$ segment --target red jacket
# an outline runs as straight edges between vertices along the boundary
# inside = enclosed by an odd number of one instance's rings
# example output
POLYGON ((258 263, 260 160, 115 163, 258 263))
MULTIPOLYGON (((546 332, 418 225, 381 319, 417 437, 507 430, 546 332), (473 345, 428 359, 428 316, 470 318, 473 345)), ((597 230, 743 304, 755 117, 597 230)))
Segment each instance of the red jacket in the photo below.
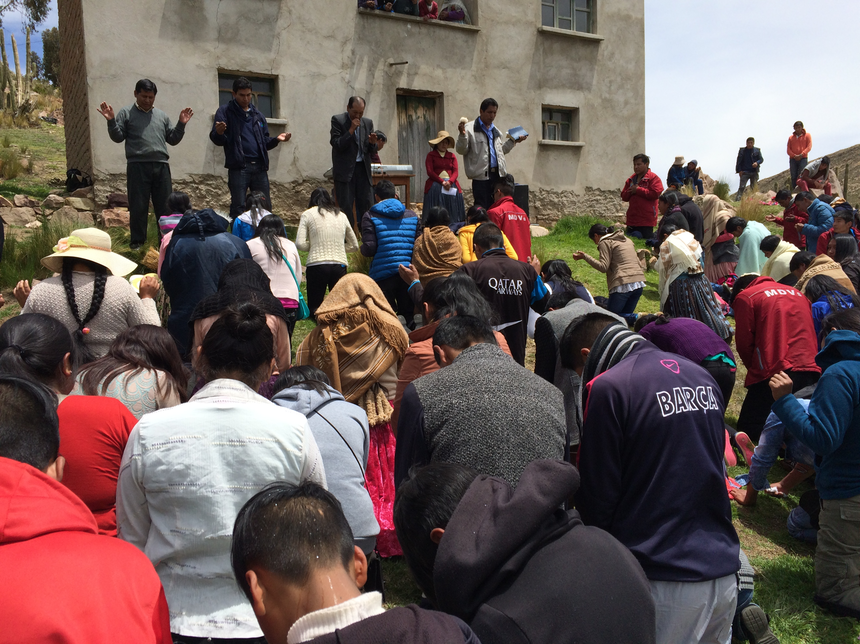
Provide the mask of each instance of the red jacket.
POLYGON ((632 185, 636 175, 632 175, 626 182, 621 194, 622 201, 629 203, 626 226, 655 226, 657 222, 657 200, 665 189, 659 177, 649 169, 639 180, 637 185, 632 185))
MULTIPOLYGON (((819 236, 816 248, 816 255, 826 254, 829 242, 836 234, 833 228, 831 228, 819 236)), ((855 240, 859 239, 860 231, 852 227, 850 231, 855 240)))
POLYGON ((64 486, 28 465, 0 457, 0 569, 3 581, 0 585, 0 640, 7 642, 61 642, 68 644, 102 642, 116 642, 168 644, 172 642, 167 604, 160 580, 151 563, 139 549, 119 539, 98 535, 96 521, 84 504, 64 486))
POLYGON ((530 223, 528 215, 515 204, 512 196, 505 196, 493 204, 488 211, 488 215, 491 221, 496 224, 509 239, 520 261, 527 261, 531 254, 531 240, 530 223))
POLYGON ((428 193, 434 182, 442 183, 444 181, 439 175, 444 171, 448 173, 449 177, 449 181, 456 185, 457 191, 462 192, 458 180, 458 165, 456 154, 449 150, 443 158, 436 150, 432 150, 428 154, 425 160, 425 167, 428 177, 425 183, 424 194, 428 193))
POLYGON ((768 379, 780 371, 804 371, 821 372, 814 359, 819 349, 812 318, 811 304, 800 291, 792 287, 778 284, 770 277, 759 277, 733 301, 736 325, 736 350, 748 370, 745 385, 747 387, 768 379))
POLYGON ((804 224, 808 223, 809 218, 808 214, 800 211, 796 205, 792 203, 789 207, 784 210, 782 217, 776 218, 775 223, 780 226, 784 226, 783 240, 794 245, 800 249, 805 249, 806 245, 805 236, 799 234, 795 227, 797 223, 804 224), (793 216, 794 220, 785 221, 791 219, 793 216))

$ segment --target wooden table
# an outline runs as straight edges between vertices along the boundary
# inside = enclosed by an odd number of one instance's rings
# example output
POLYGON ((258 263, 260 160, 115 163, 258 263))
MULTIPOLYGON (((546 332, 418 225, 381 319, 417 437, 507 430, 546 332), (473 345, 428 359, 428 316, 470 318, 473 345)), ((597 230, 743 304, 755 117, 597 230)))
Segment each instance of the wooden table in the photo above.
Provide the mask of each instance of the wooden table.
POLYGON ((415 177, 415 173, 383 173, 381 174, 373 174, 372 179, 373 185, 376 186, 381 180, 389 180, 395 187, 400 186, 404 187, 405 193, 405 205, 408 210, 410 207, 410 180, 415 177))

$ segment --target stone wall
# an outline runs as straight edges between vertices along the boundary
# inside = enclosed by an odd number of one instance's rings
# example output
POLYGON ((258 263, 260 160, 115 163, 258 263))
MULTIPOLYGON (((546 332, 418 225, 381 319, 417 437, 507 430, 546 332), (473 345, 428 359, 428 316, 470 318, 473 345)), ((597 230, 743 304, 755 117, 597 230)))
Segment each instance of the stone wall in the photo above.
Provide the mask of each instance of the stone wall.
POLYGON ((58 4, 59 31, 60 35, 61 79, 65 125, 66 156, 67 168, 75 168, 91 174, 93 170, 93 157, 90 132, 86 55, 84 35, 84 21, 82 0, 61 0, 58 4))

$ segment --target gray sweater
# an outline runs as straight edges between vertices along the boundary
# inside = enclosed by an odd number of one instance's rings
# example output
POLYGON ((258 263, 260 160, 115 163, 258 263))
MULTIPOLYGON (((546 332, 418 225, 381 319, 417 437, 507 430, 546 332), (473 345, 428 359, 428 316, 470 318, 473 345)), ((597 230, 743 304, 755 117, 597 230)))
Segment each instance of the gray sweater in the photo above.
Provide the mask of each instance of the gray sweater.
POLYGON ((128 163, 143 162, 154 162, 167 163, 169 158, 167 144, 175 146, 182 140, 185 132, 185 125, 179 122, 174 127, 166 113, 154 107, 146 113, 134 104, 123 108, 117 113, 115 119, 107 121, 108 132, 111 139, 118 143, 125 141, 125 150, 128 163))
POLYGON ((366 554, 373 549, 379 529, 374 513, 372 501, 366 488, 364 479, 370 446, 370 439, 367 415, 359 406, 346 402, 341 393, 331 388, 324 394, 298 386, 282 390, 271 399, 273 403, 305 415, 320 451, 325 469, 328 489, 341 503, 345 515, 353 532, 355 542, 366 554))
POLYGON ((495 344, 479 344, 466 349, 448 366, 416 380, 405 390, 399 418, 394 481, 401 482, 411 466, 427 461, 453 462, 468 466, 480 473, 500 477, 515 487, 527 464, 538 459, 565 459, 566 431, 563 397, 558 389, 518 364, 495 344))

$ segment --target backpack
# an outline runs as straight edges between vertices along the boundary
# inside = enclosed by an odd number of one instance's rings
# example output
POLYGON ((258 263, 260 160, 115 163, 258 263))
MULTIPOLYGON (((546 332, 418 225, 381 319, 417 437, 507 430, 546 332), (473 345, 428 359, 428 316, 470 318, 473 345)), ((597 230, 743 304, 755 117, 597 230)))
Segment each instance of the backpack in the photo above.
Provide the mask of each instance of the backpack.
POLYGON ((67 177, 65 186, 67 192, 71 193, 80 188, 92 186, 93 185, 92 178, 87 174, 75 168, 67 169, 67 177))

